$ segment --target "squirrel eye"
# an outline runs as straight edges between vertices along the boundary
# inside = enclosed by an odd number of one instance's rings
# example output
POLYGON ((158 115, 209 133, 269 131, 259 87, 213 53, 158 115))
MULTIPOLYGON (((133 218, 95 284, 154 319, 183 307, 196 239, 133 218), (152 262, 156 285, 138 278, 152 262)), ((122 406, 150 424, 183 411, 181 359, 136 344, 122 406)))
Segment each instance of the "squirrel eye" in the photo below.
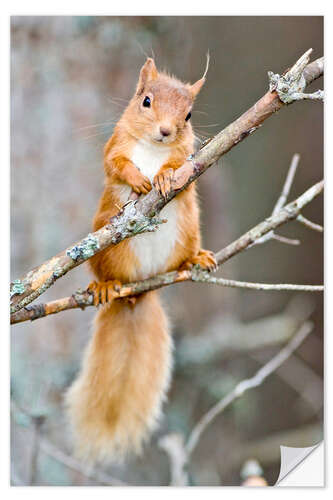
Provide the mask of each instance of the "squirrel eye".
POLYGON ((186 121, 188 121, 191 117, 191 112, 189 112, 186 117, 185 120, 186 121))
POLYGON ((146 107, 150 107, 151 103, 151 101, 149 97, 147 96, 146 96, 143 101, 143 106, 146 107))

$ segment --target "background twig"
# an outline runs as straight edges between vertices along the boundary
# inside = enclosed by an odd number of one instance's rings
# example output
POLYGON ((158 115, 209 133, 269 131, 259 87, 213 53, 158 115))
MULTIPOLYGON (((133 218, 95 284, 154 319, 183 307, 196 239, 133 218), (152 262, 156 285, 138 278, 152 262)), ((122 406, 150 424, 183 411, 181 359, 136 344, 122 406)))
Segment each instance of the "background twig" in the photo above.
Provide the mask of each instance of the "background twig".
MULTIPOLYGON (((199 421, 192 430, 186 443, 183 447, 181 437, 177 438, 177 448, 174 445, 176 437, 172 436, 173 447, 163 447, 167 452, 169 457, 171 470, 173 470, 172 479, 180 478, 184 485, 188 480, 187 473, 185 469, 202 435, 215 418, 219 415, 232 403, 246 392, 251 389, 259 386, 290 357, 310 333, 313 328, 313 323, 307 320, 300 328, 284 348, 278 352, 279 353, 258 370, 254 376, 238 383, 235 388, 208 411, 199 421), (175 458, 175 449, 177 453, 175 458)), ((168 436, 159 441, 165 443, 168 436)))
POLYGON ((245 392, 262 384, 268 376, 276 370, 299 346, 310 333, 313 328, 313 322, 307 321, 299 330, 285 347, 273 358, 265 365, 251 378, 240 382, 231 393, 230 393, 207 412, 197 424, 191 433, 186 444, 186 450, 189 457, 193 452, 202 434, 210 423, 236 399, 243 395, 245 392))

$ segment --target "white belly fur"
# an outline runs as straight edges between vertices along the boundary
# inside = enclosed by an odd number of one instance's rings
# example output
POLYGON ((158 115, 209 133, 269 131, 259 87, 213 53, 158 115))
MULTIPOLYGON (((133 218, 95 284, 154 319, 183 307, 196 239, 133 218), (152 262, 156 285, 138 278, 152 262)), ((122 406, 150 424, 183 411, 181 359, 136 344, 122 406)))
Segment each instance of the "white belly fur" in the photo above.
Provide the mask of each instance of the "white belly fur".
MULTIPOLYGON (((156 232, 152 233, 144 233, 136 236, 130 240, 131 246, 140 264, 138 271, 138 279, 144 279, 164 271, 168 259, 175 245, 177 238, 177 206, 178 202, 175 198, 164 207, 160 213, 160 218, 167 219, 167 223, 160 225, 156 232)), ((131 156, 131 160, 143 174, 149 178, 151 182, 161 167, 167 160, 170 154, 170 150, 165 147, 158 147, 146 142, 140 141, 135 147, 131 156)))

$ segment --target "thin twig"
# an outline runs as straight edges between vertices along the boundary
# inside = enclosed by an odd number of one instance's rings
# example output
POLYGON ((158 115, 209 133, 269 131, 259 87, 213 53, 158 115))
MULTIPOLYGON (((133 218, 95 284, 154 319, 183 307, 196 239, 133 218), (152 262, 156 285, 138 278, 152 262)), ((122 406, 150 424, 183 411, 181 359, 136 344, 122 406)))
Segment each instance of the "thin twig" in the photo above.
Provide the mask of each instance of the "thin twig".
POLYGON ((184 447, 184 439, 182 435, 178 433, 174 433, 163 436, 158 442, 159 447, 165 451, 169 457, 171 478, 170 485, 175 486, 188 486, 188 475, 184 469, 186 465, 187 461, 187 456, 184 447))
POLYGON ((39 441, 40 437, 40 427, 43 421, 44 420, 37 417, 31 416, 32 438, 31 452, 29 478, 29 485, 33 485, 36 483, 37 473, 37 464, 39 452, 40 445, 39 441))
POLYGON ((292 158, 290 166, 288 172, 281 194, 276 203, 273 210, 272 215, 275 215, 285 204, 289 195, 291 187, 293 183, 297 169, 299 164, 300 156, 298 153, 295 153, 292 158))
MULTIPOLYGON (((220 266, 235 255, 246 249, 263 236, 272 230, 296 218, 304 206, 309 203, 323 191, 323 180, 310 188, 295 200, 284 207, 277 213, 259 224, 250 230, 225 248, 220 250, 215 256, 218 264, 220 266)), ((60 299, 44 304, 39 304, 25 308, 11 315, 11 324, 17 323, 28 320, 33 320, 66 310, 78 308, 84 308, 93 305, 93 300, 91 295, 86 291, 84 292, 80 291, 72 296, 60 299)), ((174 271, 155 276, 145 280, 122 285, 118 293, 119 298, 135 295, 148 291, 156 289, 173 284, 186 281, 200 281, 200 276, 206 279, 207 273, 195 268, 191 270, 174 271)), ((306 289, 309 285, 279 285, 249 284, 248 288, 257 286, 271 286, 274 290, 278 286, 289 286, 292 290, 315 291, 319 291, 315 285, 314 289, 306 289)), ((246 287, 243 282, 239 282, 242 288, 246 287)), ((224 286, 233 286, 225 284, 224 286)))
POLYGON ((310 229, 314 230, 321 233, 325 230, 324 229, 321 225, 314 223, 306 218, 301 214, 295 219, 299 222, 310 229))
POLYGON ((272 239, 280 242, 283 243, 295 246, 297 246, 301 243, 299 239, 293 239, 282 236, 275 233, 273 233, 272 238, 272 239))
POLYGON ((101 484, 111 486, 130 486, 124 482, 117 478, 112 477, 98 470, 88 467, 74 458, 73 456, 68 455, 58 448, 45 438, 44 437, 40 439, 40 449, 49 456, 53 458, 67 467, 81 474, 86 477, 95 481, 101 484))
MULTIPOLYGON (((276 215, 286 203, 299 164, 300 156, 298 153, 295 153, 292 158, 288 171, 285 182, 282 189, 281 193, 276 203, 272 212, 272 216, 276 215)), ((256 240, 253 244, 254 245, 262 244, 272 239, 288 244, 295 245, 301 244, 299 240, 290 239, 276 234, 274 231, 271 231, 262 237, 256 240)))
POLYGON ((322 292, 324 289, 324 287, 320 285, 307 285, 285 284, 276 284, 256 283, 233 280, 221 278, 202 273, 195 281, 205 283, 209 283, 218 285, 226 287, 239 288, 253 290, 278 291, 292 291, 315 292, 322 292))
MULTIPOLYGON (((147 195, 126 205, 107 225, 59 253, 43 264, 30 271, 20 279, 14 281, 11 285, 11 314, 18 311, 33 301, 69 271, 97 253, 110 246, 115 245, 126 238, 132 237, 142 232, 156 230, 160 221, 156 217, 164 206, 180 192, 201 175, 222 156, 247 137, 256 131, 264 121, 285 105, 275 90, 270 90, 251 108, 212 139, 180 168, 175 173, 171 191, 166 200, 154 189, 147 195)), ((323 65, 321 60, 317 60, 305 67, 303 78, 306 85, 323 74, 323 65)), ((305 54, 293 67, 300 66, 299 61, 304 60, 305 54)))

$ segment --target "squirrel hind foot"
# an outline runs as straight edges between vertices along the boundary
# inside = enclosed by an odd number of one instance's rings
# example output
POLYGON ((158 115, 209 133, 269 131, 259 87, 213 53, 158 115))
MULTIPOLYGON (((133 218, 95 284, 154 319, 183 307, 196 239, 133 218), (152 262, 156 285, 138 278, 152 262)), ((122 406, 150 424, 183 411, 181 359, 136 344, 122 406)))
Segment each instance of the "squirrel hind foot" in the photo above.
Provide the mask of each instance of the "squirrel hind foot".
POLYGON ((195 265, 199 265, 200 267, 209 271, 215 271, 218 265, 214 254, 211 250, 200 249, 197 254, 187 261, 181 266, 180 270, 189 270, 195 265))
POLYGON ((93 295, 94 302, 94 306, 105 305, 103 304, 112 303, 114 299, 119 297, 119 293, 122 285, 120 281, 116 280, 112 280, 104 282, 99 282, 93 281, 88 285, 87 290, 89 293, 93 295))

